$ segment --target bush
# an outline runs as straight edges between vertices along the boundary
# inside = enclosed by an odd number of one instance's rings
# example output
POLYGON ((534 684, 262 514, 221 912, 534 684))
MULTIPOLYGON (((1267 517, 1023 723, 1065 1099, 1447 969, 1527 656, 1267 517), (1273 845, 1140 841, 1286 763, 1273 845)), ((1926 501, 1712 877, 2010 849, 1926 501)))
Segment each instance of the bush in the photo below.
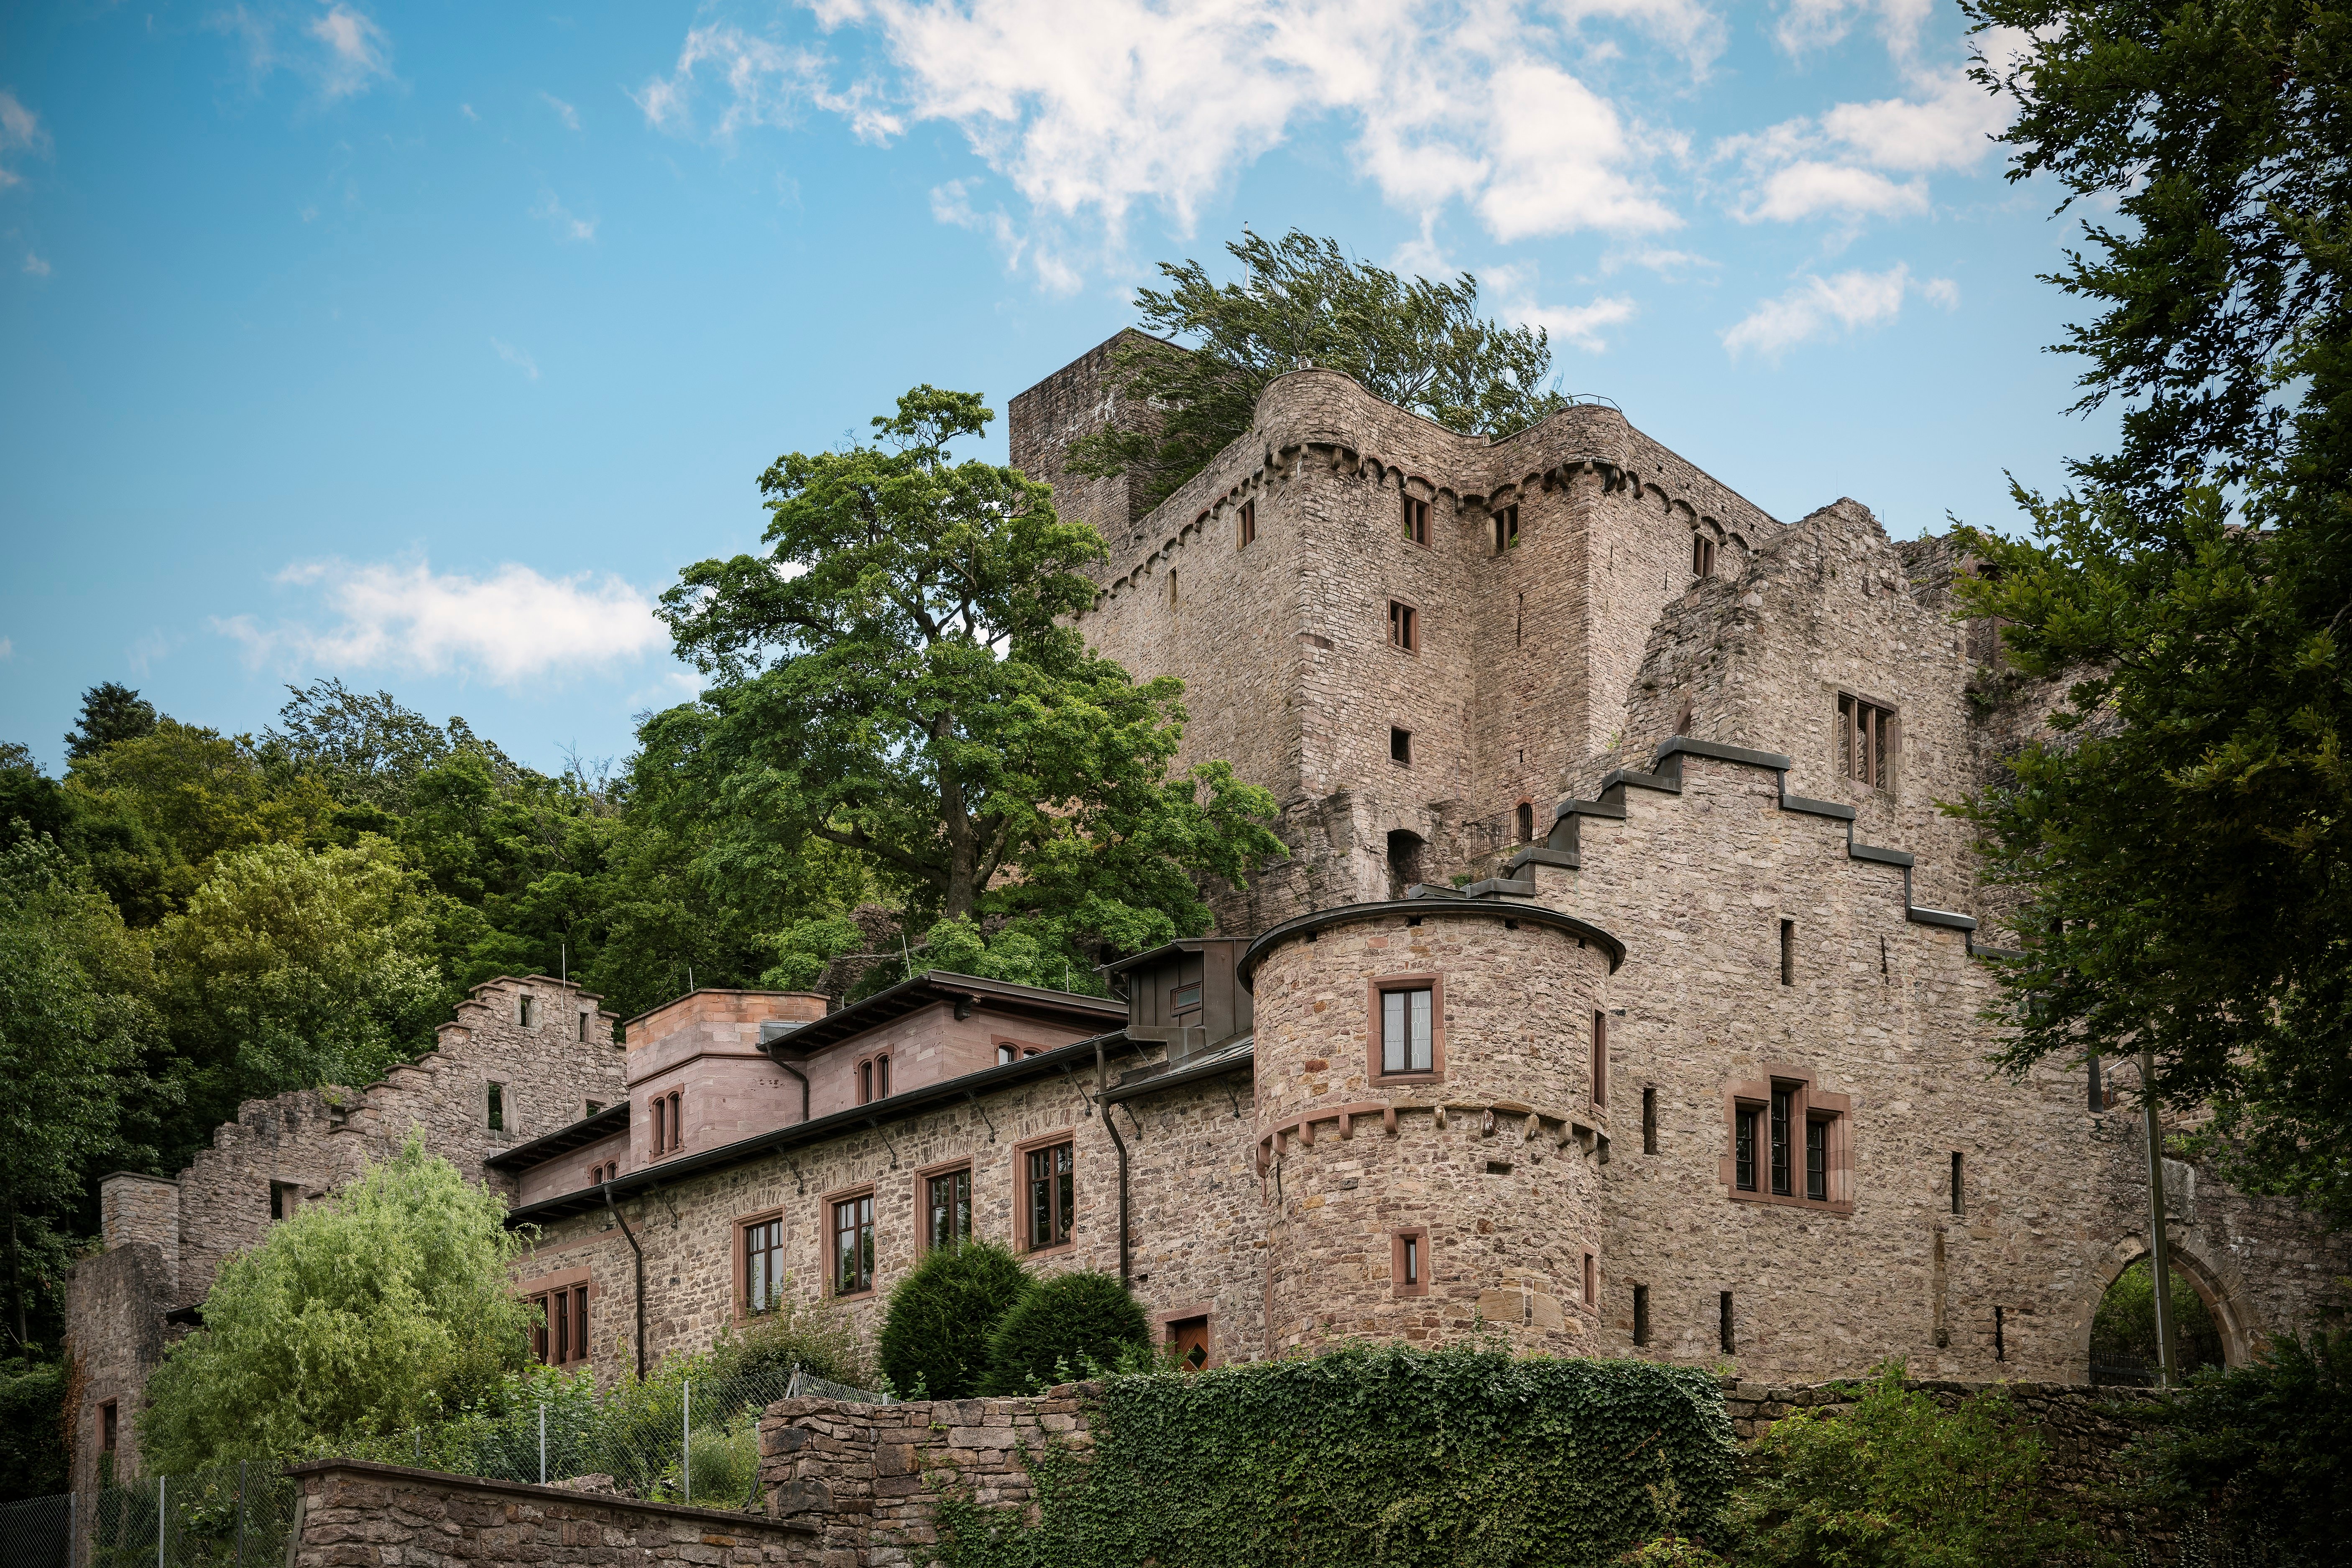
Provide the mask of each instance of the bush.
POLYGON ((881 1370, 900 1397, 966 1398, 978 1394, 990 1368, 990 1335, 1031 1285, 1031 1280, 1009 1249, 988 1242, 966 1242, 962 1246, 933 1249, 892 1291, 877 1344, 881 1370))
POLYGON ((1743 1559, 1756 1563, 1869 1568, 1932 1563, 1948 1568, 2046 1562, 2091 1550, 2094 1538, 2068 1507, 2052 1504, 2043 1489, 2043 1446, 2022 1424, 2005 1393, 1994 1389, 1970 1397, 1948 1413, 1926 1394, 1905 1388, 1902 1363, 1883 1363, 1854 1408, 1844 1416, 1801 1409, 1774 1423, 1753 1447, 1756 1479, 1734 1499, 1729 1520, 1743 1559))
POLYGON ((14 1368, 0 1366, 0 1502, 51 1495, 68 1490, 64 1404, 68 1368, 62 1363, 36 1364, 14 1368))
POLYGON ((2352 1528, 2352 1332, 2341 1328, 2272 1337, 2249 1365, 2200 1374, 2164 1403, 2159 1427, 2132 1451, 2147 1465, 2158 1498, 2178 1508, 2210 1510, 2231 1533, 2263 1533, 2293 1560, 2335 1561, 2352 1528))
POLYGON ((1141 1308, 1115 1276, 1090 1270, 1073 1270, 1041 1279, 1006 1312, 989 1338, 989 1371, 982 1392, 1000 1396, 1031 1392, 1072 1377, 1087 1375, 1093 1367, 1111 1368, 1139 1353, 1149 1354, 1150 1334, 1141 1308))
POLYGON ((795 1366, 830 1381, 856 1387, 871 1386, 873 1369, 868 1349, 846 1317, 820 1305, 793 1298, 786 1289, 777 1305, 741 1328, 723 1331, 712 1351, 710 1375, 721 1378, 745 1377, 774 1383, 780 1389, 795 1366))
POLYGON ((495 1397, 526 1359, 532 1311, 513 1294, 507 1268, 520 1244, 504 1227, 502 1201, 425 1148, 415 1134, 391 1161, 370 1165, 334 1197, 273 1226, 260 1245, 223 1263, 206 1304, 205 1326, 172 1345, 149 1383, 151 1405, 139 1417, 142 1454, 152 1469, 175 1473, 236 1458, 286 1458, 308 1449, 399 1432, 495 1397))

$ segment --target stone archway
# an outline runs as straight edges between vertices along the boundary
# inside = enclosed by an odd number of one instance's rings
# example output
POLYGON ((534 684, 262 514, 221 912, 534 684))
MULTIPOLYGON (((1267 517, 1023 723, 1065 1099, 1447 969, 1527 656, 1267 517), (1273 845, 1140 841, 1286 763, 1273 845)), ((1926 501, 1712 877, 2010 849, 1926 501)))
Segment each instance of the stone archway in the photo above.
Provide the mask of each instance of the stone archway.
MULTIPOLYGON (((2168 1264, 2171 1275, 2189 1287, 2210 1318, 2222 1365, 2239 1365, 2249 1358, 2256 1335, 2248 1315, 2216 1270, 2194 1248, 2168 1239, 2168 1264)), ((2132 1237, 2119 1243, 2095 1278, 2096 1286, 2078 1318, 2074 1363, 2087 1381, 2095 1381, 2091 1373, 2093 1326, 2099 1306, 2127 1271, 2150 1260, 2151 1253, 2142 1238, 2132 1237)))

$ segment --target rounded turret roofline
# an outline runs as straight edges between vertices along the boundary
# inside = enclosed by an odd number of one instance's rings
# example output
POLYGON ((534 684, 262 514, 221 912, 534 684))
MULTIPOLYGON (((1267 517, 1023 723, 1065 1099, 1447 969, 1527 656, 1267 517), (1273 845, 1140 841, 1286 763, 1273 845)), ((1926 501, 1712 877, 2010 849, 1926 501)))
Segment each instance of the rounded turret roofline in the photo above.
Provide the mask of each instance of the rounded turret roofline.
POLYGON ((1476 915, 1545 925, 1597 946, 1607 954, 1612 975, 1626 956, 1625 944, 1601 927, 1548 906, 1493 900, 1424 896, 1417 898, 1345 904, 1308 913, 1269 928, 1254 940, 1235 968, 1239 983, 1254 992, 1255 969, 1274 948, 1297 937, 1308 936, 1328 927, 1399 915, 1419 917, 1432 915, 1476 915))

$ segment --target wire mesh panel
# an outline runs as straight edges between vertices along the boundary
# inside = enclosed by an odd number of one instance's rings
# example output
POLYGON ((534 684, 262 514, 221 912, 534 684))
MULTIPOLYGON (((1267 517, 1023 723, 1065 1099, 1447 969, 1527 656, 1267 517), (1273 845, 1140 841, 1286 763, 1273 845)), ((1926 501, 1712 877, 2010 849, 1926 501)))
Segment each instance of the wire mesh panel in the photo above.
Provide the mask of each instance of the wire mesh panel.
POLYGON ((70 1548, 77 1500, 69 1493, 0 1504, 0 1568, 70 1568, 70 1548))
POLYGON ((174 1476, 149 1478, 102 1490, 91 1504, 89 1568, 272 1568, 285 1560, 299 1488, 278 1463, 238 1462, 174 1476))

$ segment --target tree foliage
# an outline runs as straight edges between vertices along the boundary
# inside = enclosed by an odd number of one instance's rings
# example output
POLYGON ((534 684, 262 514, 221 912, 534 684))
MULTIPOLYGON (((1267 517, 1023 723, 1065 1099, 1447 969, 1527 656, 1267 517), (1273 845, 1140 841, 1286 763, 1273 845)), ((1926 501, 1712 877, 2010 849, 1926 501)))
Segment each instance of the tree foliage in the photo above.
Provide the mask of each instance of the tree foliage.
POLYGON ((1972 0, 1968 9, 1994 47, 1979 78, 2016 99, 2011 178, 2053 177, 2073 201, 2114 204, 2051 280, 2090 309, 2061 349, 2084 360, 2083 407, 2116 400, 2124 412, 2118 449, 2075 464, 2080 491, 2053 498, 2018 491, 2034 538, 1966 534, 1983 568, 1960 591, 1971 612, 1996 618, 2019 674, 2065 686, 2053 737, 2014 758, 2012 779, 1969 807, 1988 851, 1987 875, 2017 890, 2027 958, 2003 967, 2014 1038, 2008 1066, 2153 1048, 2162 1101, 2215 1111, 2203 1140, 2233 1182, 2352 1215, 2352 777, 2344 759, 2352 612, 2352 340, 2343 291, 2352 180, 2352 15, 2303 0, 2088 4, 2072 0, 1972 0))
MULTIPOLYGON (((649 750, 677 760, 674 807, 722 824, 703 859, 715 875, 764 875, 812 840, 853 852, 881 884, 898 893, 919 925, 991 917, 1038 951, 1080 955, 1083 975, 1097 945, 1129 951, 1206 928, 1194 873, 1234 880, 1282 852, 1262 821, 1276 810, 1271 796, 1213 763, 1169 778, 1185 719, 1175 679, 1138 682, 1091 651, 1064 619, 1092 604, 1096 588, 1078 570, 1104 551, 1092 528, 1058 518, 1046 487, 1003 465, 950 459, 950 442, 982 432, 992 416, 976 396, 923 386, 874 423, 879 443, 781 457, 761 481, 772 516, 766 553, 693 565, 663 600, 679 650, 713 678, 701 701, 656 716, 646 727, 649 750)), ((812 946, 786 933, 788 953, 812 946)))
POLYGON ((2060 1561, 2092 1547, 2094 1537, 2070 1509, 2055 1504, 2043 1482, 2045 1450, 2002 1391, 1994 1388, 1965 1398, 1947 1412, 1927 1393, 1905 1387, 1901 1363, 1883 1364, 1850 1412, 1797 1409, 1772 1424, 1756 1444, 1748 1480, 1733 1500, 1728 1521, 1743 1562, 1805 1568, 1835 1563, 1843 1568, 1970 1568, 2060 1561))
POLYGON ((339 1193, 273 1226, 260 1246, 225 1261, 205 1304, 205 1326, 171 1346, 149 1384, 150 1406, 140 1416, 141 1451, 152 1466, 169 1472, 240 1458, 284 1459, 312 1447, 384 1437, 488 1399, 525 1360, 532 1310, 513 1296, 507 1267, 522 1244, 503 1226, 503 1203, 412 1136, 393 1159, 370 1165, 339 1193))
POLYGON ((1150 1333, 1141 1307, 1118 1277, 1096 1270, 1076 1270, 1048 1275, 1019 1293, 997 1319, 987 1338, 987 1370, 982 1392, 1002 1396, 1027 1393, 1088 1374, 1091 1368, 1113 1368, 1150 1350, 1150 1333))
POLYGON ((968 1240, 961 1245, 932 1248, 893 1290, 877 1343, 880 1369, 902 1397, 965 1398, 979 1395, 988 1370, 992 1332, 1031 1286, 1030 1278, 1012 1252, 1002 1245, 968 1240))
POLYGON ((1479 282, 1466 272, 1449 283, 1400 275, 1346 256, 1336 242, 1292 231, 1274 241, 1251 232, 1225 247, 1242 267, 1241 279, 1219 286, 1198 260, 1160 265, 1170 287, 1139 289, 1135 299, 1150 339, 1129 340, 1114 351, 1114 373, 1125 399, 1150 412, 1139 424, 1113 428, 1081 439, 1072 466, 1081 474, 1138 473, 1154 503, 1174 491, 1252 426, 1258 395, 1274 377, 1307 367, 1343 371, 1376 396, 1464 433, 1499 436, 1529 425, 1567 403, 1544 383, 1551 370, 1548 334, 1542 328, 1506 327, 1478 314, 1479 282))

